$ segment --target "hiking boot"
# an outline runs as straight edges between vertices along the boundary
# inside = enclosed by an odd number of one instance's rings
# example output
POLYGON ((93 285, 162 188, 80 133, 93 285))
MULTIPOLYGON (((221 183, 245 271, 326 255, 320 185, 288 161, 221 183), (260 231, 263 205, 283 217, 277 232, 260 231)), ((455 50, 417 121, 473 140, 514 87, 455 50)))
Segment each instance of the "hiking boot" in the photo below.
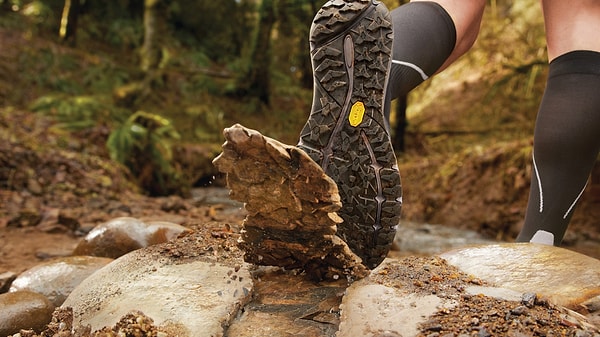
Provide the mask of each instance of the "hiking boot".
POLYGON ((390 67, 393 33, 389 12, 383 3, 372 0, 355 0, 351 1, 331 0, 326 3, 315 16, 311 27, 310 40, 314 82, 314 92, 311 115, 301 132, 298 147, 302 149, 314 160, 321 165, 325 172, 337 183, 343 207, 338 213, 345 221, 338 225, 338 234, 362 260, 367 267, 374 268, 385 258, 392 244, 400 216, 401 204, 401 188, 397 162, 383 115, 384 99, 390 67))

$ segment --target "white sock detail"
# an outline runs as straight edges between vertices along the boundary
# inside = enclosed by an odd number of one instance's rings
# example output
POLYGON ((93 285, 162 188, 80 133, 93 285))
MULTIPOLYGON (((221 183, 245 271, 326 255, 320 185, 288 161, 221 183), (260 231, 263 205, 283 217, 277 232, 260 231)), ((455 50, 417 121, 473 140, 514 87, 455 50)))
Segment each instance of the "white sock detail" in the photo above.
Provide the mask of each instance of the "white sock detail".
POLYGON ((416 65, 411 63, 392 59, 391 63, 409 67, 413 69, 419 73, 423 80, 424 81, 428 79, 429 77, 420 67, 416 65))
POLYGON ((535 243, 539 244, 552 245, 554 244, 554 234, 550 232, 542 230, 538 230, 531 239, 529 243, 535 243))
POLYGON ((540 202, 539 207, 539 212, 542 213, 543 211, 543 204, 544 200, 543 197, 543 193, 541 179, 537 166, 535 159, 535 155, 533 151, 532 156, 534 169, 536 176, 538 184, 539 192, 539 198, 540 202))
POLYGON ((587 181, 583 188, 580 192, 576 199, 574 201, 566 212, 563 217, 563 219, 566 219, 569 214, 575 206, 578 201, 582 195, 587 185, 587 181))

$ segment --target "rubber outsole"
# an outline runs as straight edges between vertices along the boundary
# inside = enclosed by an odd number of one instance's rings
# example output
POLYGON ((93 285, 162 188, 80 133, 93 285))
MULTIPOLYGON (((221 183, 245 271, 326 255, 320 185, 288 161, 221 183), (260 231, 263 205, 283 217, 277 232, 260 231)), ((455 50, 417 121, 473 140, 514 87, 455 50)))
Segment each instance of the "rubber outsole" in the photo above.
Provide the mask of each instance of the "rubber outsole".
POLYGON ((331 0, 322 7, 313 20, 310 36, 311 52, 314 80, 314 93, 311 114, 300 134, 299 147, 318 163, 337 184, 342 202, 342 209, 338 212, 345 222, 338 226, 338 234, 363 261, 364 266, 374 268, 385 258, 392 244, 400 216, 402 191, 396 158, 385 125, 383 113, 384 98, 390 66, 393 35, 389 12, 382 3, 371 0, 357 0, 351 1, 331 0))

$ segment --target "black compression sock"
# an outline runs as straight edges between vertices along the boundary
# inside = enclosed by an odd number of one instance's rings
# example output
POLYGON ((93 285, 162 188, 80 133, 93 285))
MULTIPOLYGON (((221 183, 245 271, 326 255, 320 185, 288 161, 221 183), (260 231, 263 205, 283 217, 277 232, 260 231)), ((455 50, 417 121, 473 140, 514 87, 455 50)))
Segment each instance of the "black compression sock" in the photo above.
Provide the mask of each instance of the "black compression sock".
POLYGON ((389 121, 389 104, 391 100, 406 95, 411 90, 435 73, 453 51, 456 40, 456 32, 454 24, 448 13, 439 5, 433 2, 412 2, 390 11, 393 23, 394 37, 392 63, 386 96, 385 114, 389 121))
POLYGON ((591 51, 575 51, 560 56, 550 63, 547 83, 538 114, 535 128, 533 157, 534 165, 531 182, 531 188, 524 226, 516 241, 525 242, 530 241, 557 245, 561 243, 576 204, 587 182, 591 170, 597 158, 600 148, 600 53, 591 51))

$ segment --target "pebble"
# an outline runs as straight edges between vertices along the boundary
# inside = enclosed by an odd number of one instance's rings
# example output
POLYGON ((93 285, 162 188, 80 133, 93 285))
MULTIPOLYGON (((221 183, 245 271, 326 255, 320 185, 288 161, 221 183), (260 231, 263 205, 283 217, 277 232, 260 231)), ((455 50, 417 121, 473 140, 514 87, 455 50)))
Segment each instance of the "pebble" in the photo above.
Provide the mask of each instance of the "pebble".
POLYGON ((43 330, 46 324, 50 323, 54 306, 44 295, 29 291, 17 291, 0 294, 0 336, 5 336, 17 333, 22 329, 32 329, 38 331, 43 330))
POLYGON ((530 308, 534 306, 537 298, 537 294, 531 292, 527 292, 523 294, 521 298, 521 303, 527 307, 530 308))
POLYGON ((109 258, 105 258, 89 256, 74 256, 68 257, 60 258, 40 264, 20 274, 12 283, 10 290, 12 292, 28 290, 45 295, 55 306, 60 306, 75 287, 91 274, 114 260, 109 258))
POLYGON ((87 255, 112 258, 114 259, 126 254, 137 249, 168 241, 175 238, 184 231, 188 231, 189 229, 174 223, 162 221, 144 222, 138 219, 130 217, 119 217, 94 227, 77 246, 72 255, 87 255))

